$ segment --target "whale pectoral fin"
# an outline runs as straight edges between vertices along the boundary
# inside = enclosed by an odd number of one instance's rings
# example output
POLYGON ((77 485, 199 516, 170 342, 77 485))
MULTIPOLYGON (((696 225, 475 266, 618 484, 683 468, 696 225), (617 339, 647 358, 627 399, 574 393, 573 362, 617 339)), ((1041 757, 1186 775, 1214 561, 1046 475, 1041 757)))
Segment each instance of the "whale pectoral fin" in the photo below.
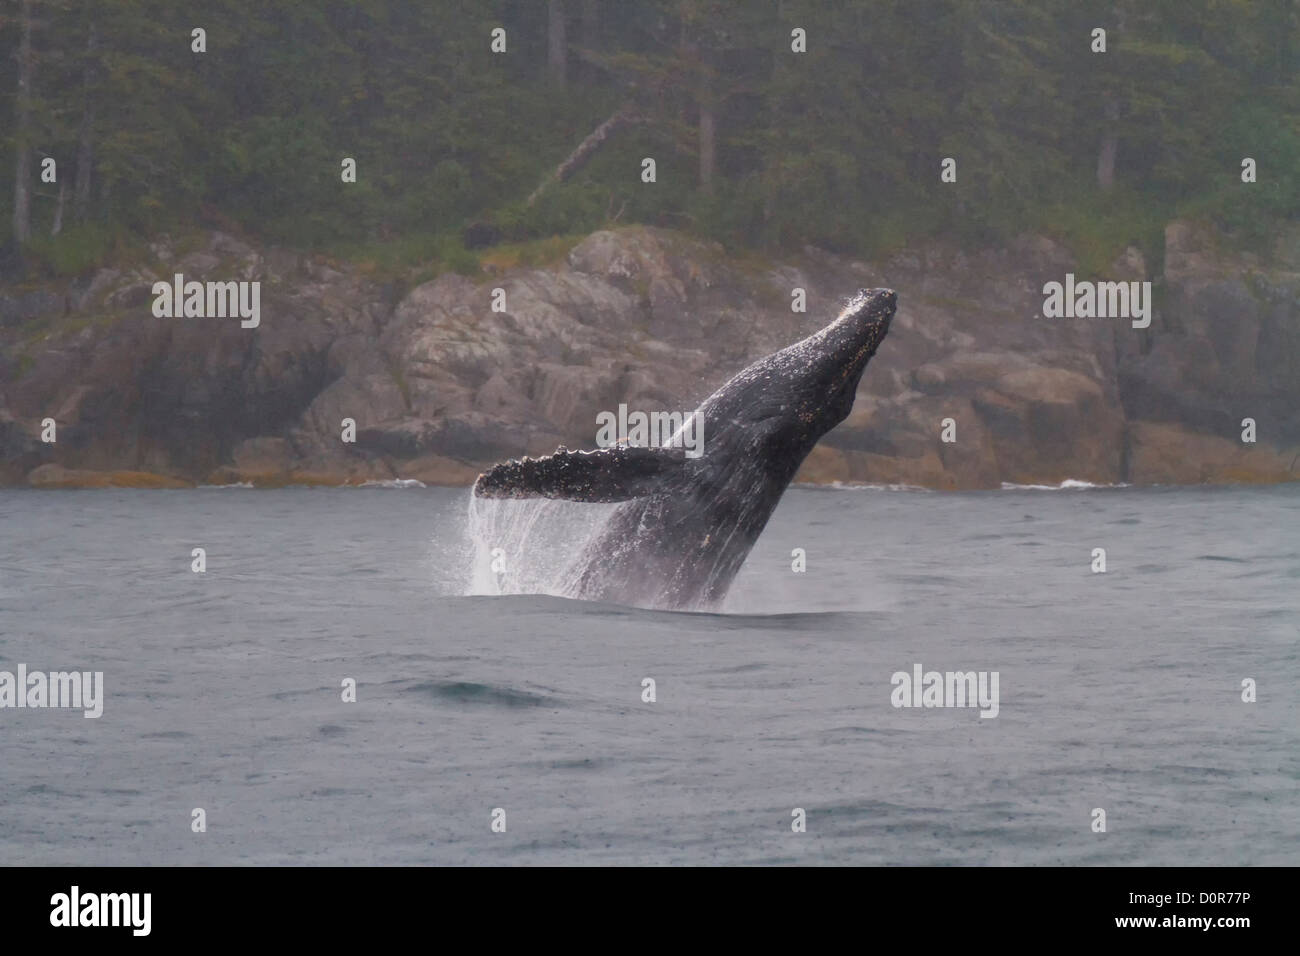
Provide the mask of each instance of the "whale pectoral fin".
POLYGON ((634 447, 621 445, 589 452, 560 449, 551 456, 508 461, 497 465, 480 475, 474 486, 474 494, 479 497, 500 498, 545 497, 592 503, 618 502, 663 491, 684 468, 686 458, 683 450, 678 448, 634 447))

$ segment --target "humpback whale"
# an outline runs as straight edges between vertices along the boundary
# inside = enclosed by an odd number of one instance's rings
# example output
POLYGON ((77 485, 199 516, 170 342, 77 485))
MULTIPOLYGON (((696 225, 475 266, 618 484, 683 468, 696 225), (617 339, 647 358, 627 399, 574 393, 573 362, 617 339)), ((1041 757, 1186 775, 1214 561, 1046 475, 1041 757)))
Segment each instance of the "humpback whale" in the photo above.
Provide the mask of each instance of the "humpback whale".
POLYGON ((571 451, 563 447, 547 457, 515 459, 496 465, 478 477, 472 493, 483 498, 553 498, 584 502, 621 502, 565 573, 565 596, 649 607, 705 610, 717 607, 804 459, 821 437, 849 415, 862 374, 887 332, 896 308, 896 292, 888 289, 859 289, 829 326, 749 366, 712 394, 693 413, 704 436, 702 455, 689 458, 681 448, 616 446, 592 451, 571 451))

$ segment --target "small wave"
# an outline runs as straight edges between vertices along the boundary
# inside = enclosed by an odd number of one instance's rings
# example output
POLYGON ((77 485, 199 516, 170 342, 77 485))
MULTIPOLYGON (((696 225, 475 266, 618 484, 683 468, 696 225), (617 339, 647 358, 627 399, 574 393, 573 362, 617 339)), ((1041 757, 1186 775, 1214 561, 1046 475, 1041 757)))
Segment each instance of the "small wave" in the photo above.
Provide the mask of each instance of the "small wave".
POLYGON ((1073 479, 1066 479, 1058 485, 1032 484, 1021 484, 1005 482, 1001 483, 1001 490, 1046 490, 1050 491, 1067 490, 1081 490, 1127 488, 1132 486, 1127 483, 1117 483, 1113 484, 1101 483, 1094 483, 1073 479))
POLYGON ((408 686, 405 691, 411 693, 457 704, 484 704, 508 707, 527 707, 556 706, 559 702, 552 697, 508 686, 465 681, 429 681, 408 686))
POLYGON ((197 489, 251 489, 255 487, 252 482, 237 482, 228 484, 211 484, 199 485, 197 489))
POLYGON ((386 479, 384 480, 368 480, 360 484, 358 487, 365 488, 394 488, 398 489, 413 488, 420 488, 422 489, 427 487, 424 483, 416 479, 386 479))
POLYGON ((905 484, 890 484, 843 482, 838 480, 828 483, 814 483, 810 482, 794 483, 792 487, 815 490, 866 491, 923 492, 929 492, 933 490, 925 487, 905 484))

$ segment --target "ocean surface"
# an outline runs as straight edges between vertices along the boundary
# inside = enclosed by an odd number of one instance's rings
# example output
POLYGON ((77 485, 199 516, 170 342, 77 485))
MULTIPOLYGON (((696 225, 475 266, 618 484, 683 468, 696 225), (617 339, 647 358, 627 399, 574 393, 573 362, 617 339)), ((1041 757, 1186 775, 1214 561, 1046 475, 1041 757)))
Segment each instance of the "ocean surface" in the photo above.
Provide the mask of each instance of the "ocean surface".
POLYGON ((1300 485, 1259 489, 1018 489, 966 494, 879 489, 790 489, 747 562, 722 613, 683 613, 584 603, 546 595, 473 595, 469 592, 526 586, 569 558, 574 537, 545 530, 595 520, 578 505, 472 516, 468 491, 428 488, 142 491, 0 491, 0 669, 103 671, 103 717, 56 709, 0 709, 0 864, 937 864, 1300 864, 1300 485), (984 719, 979 708, 894 708, 892 674, 924 670, 998 673, 998 716, 984 719), (526 549, 505 572, 483 568, 498 532, 524 514, 526 549), (206 549, 206 571, 192 571, 193 548, 206 549), (1105 548, 1106 573, 1093 573, 1094 549, 1105 548), (806 552, 806 572, 792 571, 794 548, 806 552), (356 680, 356 702, 343 702, 344 679, 356 680), (1256 681, 1256 702, 1242 702, 1246 678, 1256 681), (204 809, 206 832, 192 830, 194 809, 204 809), (654 680, 655 702, 643 701, 644 679, 654 680), (807 832, 791 829, 802 808, 807 832))

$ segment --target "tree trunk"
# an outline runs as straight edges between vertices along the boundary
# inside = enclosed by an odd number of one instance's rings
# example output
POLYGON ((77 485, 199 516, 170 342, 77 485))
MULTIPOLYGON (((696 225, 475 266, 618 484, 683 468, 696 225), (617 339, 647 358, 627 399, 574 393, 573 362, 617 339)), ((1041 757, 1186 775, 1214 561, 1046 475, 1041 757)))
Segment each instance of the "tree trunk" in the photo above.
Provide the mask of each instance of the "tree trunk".
POLYGON ((87 61, 83 74, 83 112, 78 134, 77 168, 74 187, 73 210, 75 222, 84 222, 88 214, 91 189, 91 178, 93 159, 93 149, 92 142, 94 115, 93 93, 95 54, 97 47, 97 35, 95 26, 91 23, 87 44, 87 61))
POLYGON ((563 0, 549 0, 548 7, 548 76, 552 84, 562 89, 566 86, 566 69, 567 47, 565 32, 565 14, 563 0))
POLYGON ((595 82, 598 78, 598 67, 587 58, 598 52, 600 47, 599 24, 599 0, 583 0, 581 15, 581 51, 583 55, 583 65, 582 74, 587 82, 595 82))
POLYGON ((584 0, 582 9, 581 18, 582 45, 589 50, 596 51, 599 45, 599 5, 598 0, 584 0))
MULTIPOLYGON (((1108 191, 1113 187, 1115 162, 1118 148, 1118 136, 1119 104, 1113 92, 1105 92, 1103 96, 1103 108, 1104 122, 1098 158, 1097 173, 1098 185, 1102 191, 1108 191)), ((1124 4, 1119 0, 1115 0, 1111 8, 1117 25, 1113 33, 1112 42, 1118 42, 1118 36, 1126 29, 1124 4)))
POLYGON ((62 228, 64 214, 66 194, 66 182, 60 182, 59 191, 55 214, 51 228, 51 236, 58 236, 62 228))
POLYGON ((712 195, 716 155, 716 121, 712 79, 705 66, 706 71, 701 81, 699 100, 698 136, 699 140, 699 186, 706 195, 712 195))
POLYGON ((31 46, 32 19, 31 0, 22 0, 21 13, 21 36, 18 57, 18 86, 15 104, 16 132, 16 149, 13 225, 14 240, 20 246, 30 240, 30 160, 29 131, 30 121, 32 76, 33 70, 31 46))
POLYGON ((1104 191, 1111 189, 1114 181, 1114 170, 1118 144, 1118 131, 1116 126, 1119 116, 1119 106, 1111 94, 1106 94, 1104 112, 1105 121, 1098 158, 1097 177, 1099 187, 1104 191))
POLYGON ((712 186, 714 174, 716 151, 715 118, 713 107, 707 103, 701 103, 699 119, 699 185, 707 195, 712 195, 712 186))
POLYGON ((561 182, 575 172, 590 159, 611 134, 624 125, 640 121, 629 106, 624 106, 605 121, 586 137, 536 190, 528 198, 527 205, 532 206, 548 186, 556 182, 561 182))

